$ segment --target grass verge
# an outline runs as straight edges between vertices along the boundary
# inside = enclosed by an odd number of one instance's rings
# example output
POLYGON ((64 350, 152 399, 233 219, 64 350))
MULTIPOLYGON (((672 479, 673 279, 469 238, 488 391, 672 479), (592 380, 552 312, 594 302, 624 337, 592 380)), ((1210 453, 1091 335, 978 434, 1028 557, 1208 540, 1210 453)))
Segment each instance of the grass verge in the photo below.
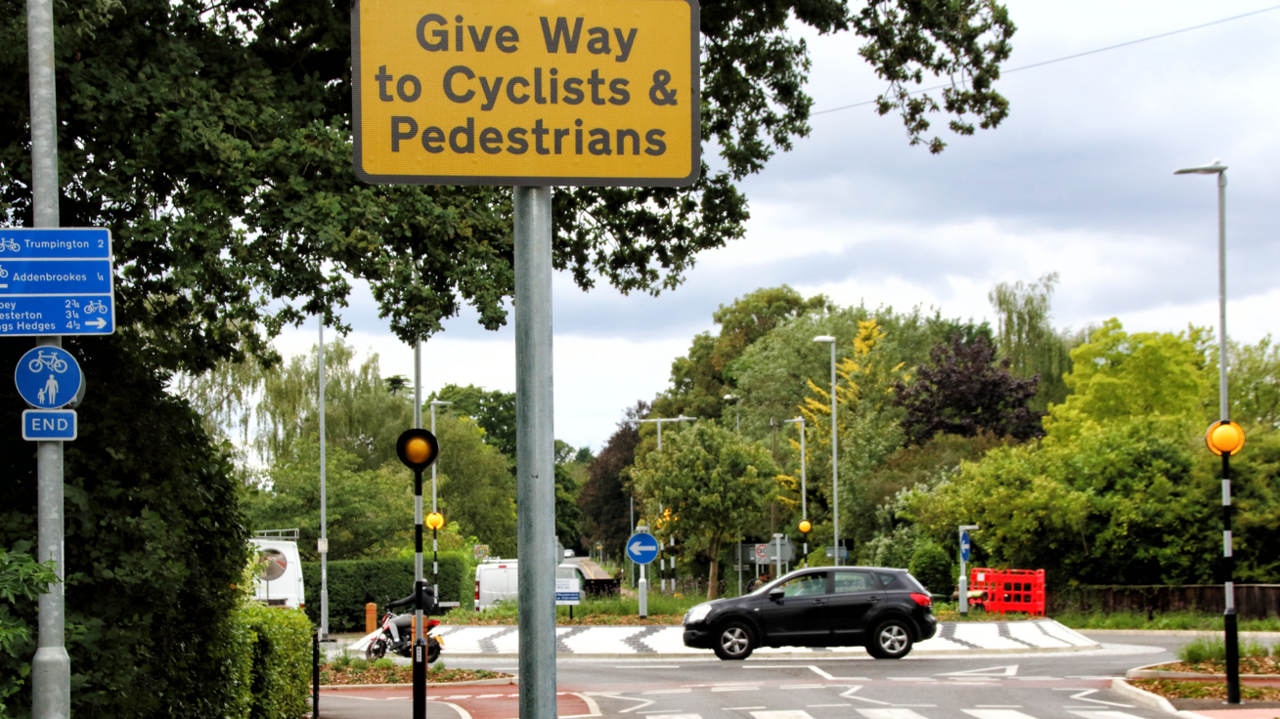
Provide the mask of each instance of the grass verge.
MULTIPOLYGON (((321 686, 362 685, 386 684, 384 685, 412 684, 412 666, 399 666, 387 659, 370 663, 363 660, 352 660, 348 662, 337 662, 321 666, 320 680, 321 686)), ((442 663, 438 663, 427 672, 427 682, 431 684, 460 682, 511 677, 513 675, 485 670, 448 669, 442 663)))
MULTIPOLYGON (((1129 680, 1131 684, 1141 689, 1169 699, 1211 699, 1226 700, 1226 686, 1224 682, 1185 680, 1142 679, 1138 680, 1129 680)), ((1280 687, 1241 685, 1241 698, 1246 701, 1280 701, 1280 687)))

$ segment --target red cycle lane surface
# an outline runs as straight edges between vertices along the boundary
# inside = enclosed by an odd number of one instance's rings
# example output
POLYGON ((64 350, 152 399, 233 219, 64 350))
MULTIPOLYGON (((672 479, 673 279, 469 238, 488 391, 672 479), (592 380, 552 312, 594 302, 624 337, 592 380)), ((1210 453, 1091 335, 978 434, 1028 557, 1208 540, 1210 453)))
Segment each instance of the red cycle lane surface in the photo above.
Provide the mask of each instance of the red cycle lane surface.
MULTIPOLYGON (((427 714, 430 719, 519 719, 519 689, 517 685, 448 688, 430 688, 427 693, 427 714)), ((412 717, 412 686, 327 690, 321 692, 319 716, 323 719, 362 719, 412 717)), ((557 692, 557 713, 560 718, 598 716, 596 708, 584 697, 568 692, 557 692)))

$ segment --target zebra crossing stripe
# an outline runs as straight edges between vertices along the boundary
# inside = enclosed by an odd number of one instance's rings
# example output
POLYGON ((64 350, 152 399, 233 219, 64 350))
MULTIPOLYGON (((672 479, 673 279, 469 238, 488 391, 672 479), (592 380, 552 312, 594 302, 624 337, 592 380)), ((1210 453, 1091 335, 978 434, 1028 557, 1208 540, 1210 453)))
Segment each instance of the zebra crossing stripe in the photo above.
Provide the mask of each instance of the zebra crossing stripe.
POLYGON ((800 710, 787 710, 785 711, 752 711, 751 713, 754 719, 814 719, 806 711, 800 710))
POLYGON ((964 713, 968 714, 976 719, 1034 719, 1034 717, 1019 711, 1008 709, 964 709, 964 713))

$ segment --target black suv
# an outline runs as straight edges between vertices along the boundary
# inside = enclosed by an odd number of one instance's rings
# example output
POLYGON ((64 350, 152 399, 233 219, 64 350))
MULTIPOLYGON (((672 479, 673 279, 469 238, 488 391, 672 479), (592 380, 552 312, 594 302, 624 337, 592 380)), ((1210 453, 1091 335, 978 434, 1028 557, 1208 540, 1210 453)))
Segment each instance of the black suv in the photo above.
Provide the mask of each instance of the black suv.
POLYGON ((807 646, 813 647, 862 646, 875 658, 896 659, 908 655, 913 643, 934 637, 937 624, 929 592, 913 577, 903 569, 852 567, 827 567, 794 571, 742 597, 712 601, 692 607, 684 616, 684 645, 695 648, 711 648, 722 660, 745 660, 757 646, 807 646))

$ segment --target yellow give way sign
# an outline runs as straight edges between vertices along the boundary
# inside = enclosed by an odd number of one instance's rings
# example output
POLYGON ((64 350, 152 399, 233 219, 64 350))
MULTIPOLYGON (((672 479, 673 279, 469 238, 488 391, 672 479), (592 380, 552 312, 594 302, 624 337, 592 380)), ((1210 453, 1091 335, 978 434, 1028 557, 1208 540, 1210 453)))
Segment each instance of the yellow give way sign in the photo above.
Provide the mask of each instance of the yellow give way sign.
POLYGON ((358 0, 352 9, 354 168, 361 180, 382 184, 588 185, 678 186, 694 184, 700 172, 699 84, 699 5, 695 0, 358 0))

